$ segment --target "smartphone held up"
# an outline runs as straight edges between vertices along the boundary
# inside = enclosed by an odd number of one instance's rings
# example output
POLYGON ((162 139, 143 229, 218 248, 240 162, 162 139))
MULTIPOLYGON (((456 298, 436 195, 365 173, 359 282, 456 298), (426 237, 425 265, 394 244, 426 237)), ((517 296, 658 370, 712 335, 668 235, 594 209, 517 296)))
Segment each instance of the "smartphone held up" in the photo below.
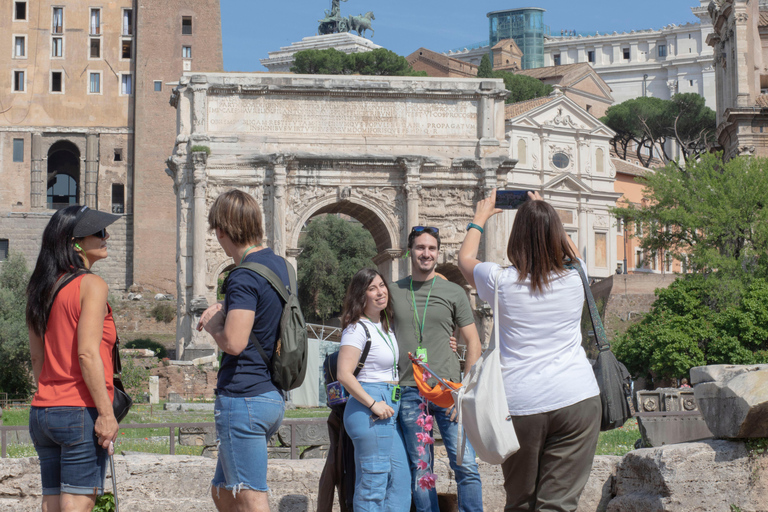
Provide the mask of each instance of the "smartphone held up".
POLYGON ((495 208, 502 209, 517 209, 525 202, 529 199, 528 190, 497 190, 496 195, 495 208))

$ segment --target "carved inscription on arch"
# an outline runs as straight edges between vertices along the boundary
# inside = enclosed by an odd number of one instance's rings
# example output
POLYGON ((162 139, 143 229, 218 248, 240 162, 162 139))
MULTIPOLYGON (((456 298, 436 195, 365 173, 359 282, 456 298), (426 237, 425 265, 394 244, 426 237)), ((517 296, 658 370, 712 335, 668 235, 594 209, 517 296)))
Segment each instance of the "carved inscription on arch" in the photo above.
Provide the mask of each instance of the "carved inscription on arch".
POLYGON ((467 138, 477 139, 477 120, 478 102, 467 100, 451 100, 438 103, 415 99, 400 100, 322 97, 293 97, 273 95, 253 97, 208 97, 208 132, 214 133, 221 132, 288 134, 360 135, 398 137, 415 136, 467 138))

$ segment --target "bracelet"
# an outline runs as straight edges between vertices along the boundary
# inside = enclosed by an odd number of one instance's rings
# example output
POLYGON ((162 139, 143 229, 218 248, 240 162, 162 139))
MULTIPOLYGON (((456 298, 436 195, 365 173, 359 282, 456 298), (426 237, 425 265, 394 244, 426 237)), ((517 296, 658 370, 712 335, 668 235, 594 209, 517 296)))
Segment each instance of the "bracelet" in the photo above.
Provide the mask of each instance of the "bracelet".
POLYGON ((374 398, 374 402, 370 405, 368 406, 369 410, 377 403, 375 399, 374 398))
POLYGON ((482 235, 484 232, 484 231, 482 227, 478 225, 471 222, 467 225, 466 231, 473 228, 478 230, 482 235))

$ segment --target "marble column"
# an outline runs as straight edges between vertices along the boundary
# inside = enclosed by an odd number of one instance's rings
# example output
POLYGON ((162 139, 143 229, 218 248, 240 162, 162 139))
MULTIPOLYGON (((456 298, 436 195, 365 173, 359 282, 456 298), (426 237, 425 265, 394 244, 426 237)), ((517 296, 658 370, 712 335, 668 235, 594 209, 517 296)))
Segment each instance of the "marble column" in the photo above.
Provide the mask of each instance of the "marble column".
POLYGON ((206 294, 206 287, 205 283, 207 271, 205 249, 207 226, 206 197, 207 179, 206 168, 208 155, 204 152, 196 152, 192 154, 194 191, 193 197, 193 299, 204 298, 206 294))
POLYGON ((285 257, 286 261, 292 265, 294 269, 297 273, 297 280, 298 278, 298 265, 297 260, 299 256, 303 251, 303 248, 285 248, 285 257))
MULTIPOLYGON (((502 260, 499 245, 500 236, 499 232, 501 223, 500 220, 500 215, 495 215, 489 219, 484 227, 484 231, 482 239, 484 243, 484 261, 500 263, 502 260)), ((488 197, 493 189, 498 188, 497 167, 491 168, 484 168, 483 198, 488 197)))
POLYGON ((97 195, 98 187, 99 145, 99 134, 87 134, 86 139, 85 181, 85 205, 93 209, 98 209, 98 199, 97 195))
POLYGON ((272 209, 272 236, 271 245, 273 250, 277 255, 285 257, 285 211, 286 209, 285 198, 287 175, 287 165, 283 158, 278 160, 273 167, 273 186, 272 209))
POLYGON ((31 135, 31 190, 30 205, 32 209, 42 209, 46 207, 47 198, 46 195, 46 177, 47 173, 42 169, 42 135, 36 132, 31 135))
POLYGON ((591 259, 591 255, 587 252, 588 244, 588 216, 589 210, 584 206, 580 204, 577 209, 578 213, 578 249, 587 265, 589 266, 591 259))
POLYGON ((421 159, 402 159, 401 164, 405 172, 404 183, 404 190, 406 197, 406 209, 405 228, 401 234, 401 239, 400 244, 402 248, 407 247, 407 239, 412 227, 419 225, 419 207, 421 186, 420 181, 420 170, 423 163, 421 159))

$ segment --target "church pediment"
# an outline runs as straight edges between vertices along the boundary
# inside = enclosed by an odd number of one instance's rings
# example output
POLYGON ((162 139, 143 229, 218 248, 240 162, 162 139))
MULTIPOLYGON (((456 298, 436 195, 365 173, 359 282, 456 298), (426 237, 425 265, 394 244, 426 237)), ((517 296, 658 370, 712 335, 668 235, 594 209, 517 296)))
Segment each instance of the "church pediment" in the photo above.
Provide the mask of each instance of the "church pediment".
POLYGON ((561 130, 578 130, 584 132, 600 133, 611 137, 615 134, 611 130, 577 104, 562 94, 556 99, 531 110, 526 116, 515 120, 513 125, 524 126, 541 126, 561 130))
POLYGON ((576 177, 568 173, 562 173, 551 180, 542 187, 543 190, 558 191, 568 191, 592 194, 593 192, 592 188, 588 186, 582 181, 576 177))

